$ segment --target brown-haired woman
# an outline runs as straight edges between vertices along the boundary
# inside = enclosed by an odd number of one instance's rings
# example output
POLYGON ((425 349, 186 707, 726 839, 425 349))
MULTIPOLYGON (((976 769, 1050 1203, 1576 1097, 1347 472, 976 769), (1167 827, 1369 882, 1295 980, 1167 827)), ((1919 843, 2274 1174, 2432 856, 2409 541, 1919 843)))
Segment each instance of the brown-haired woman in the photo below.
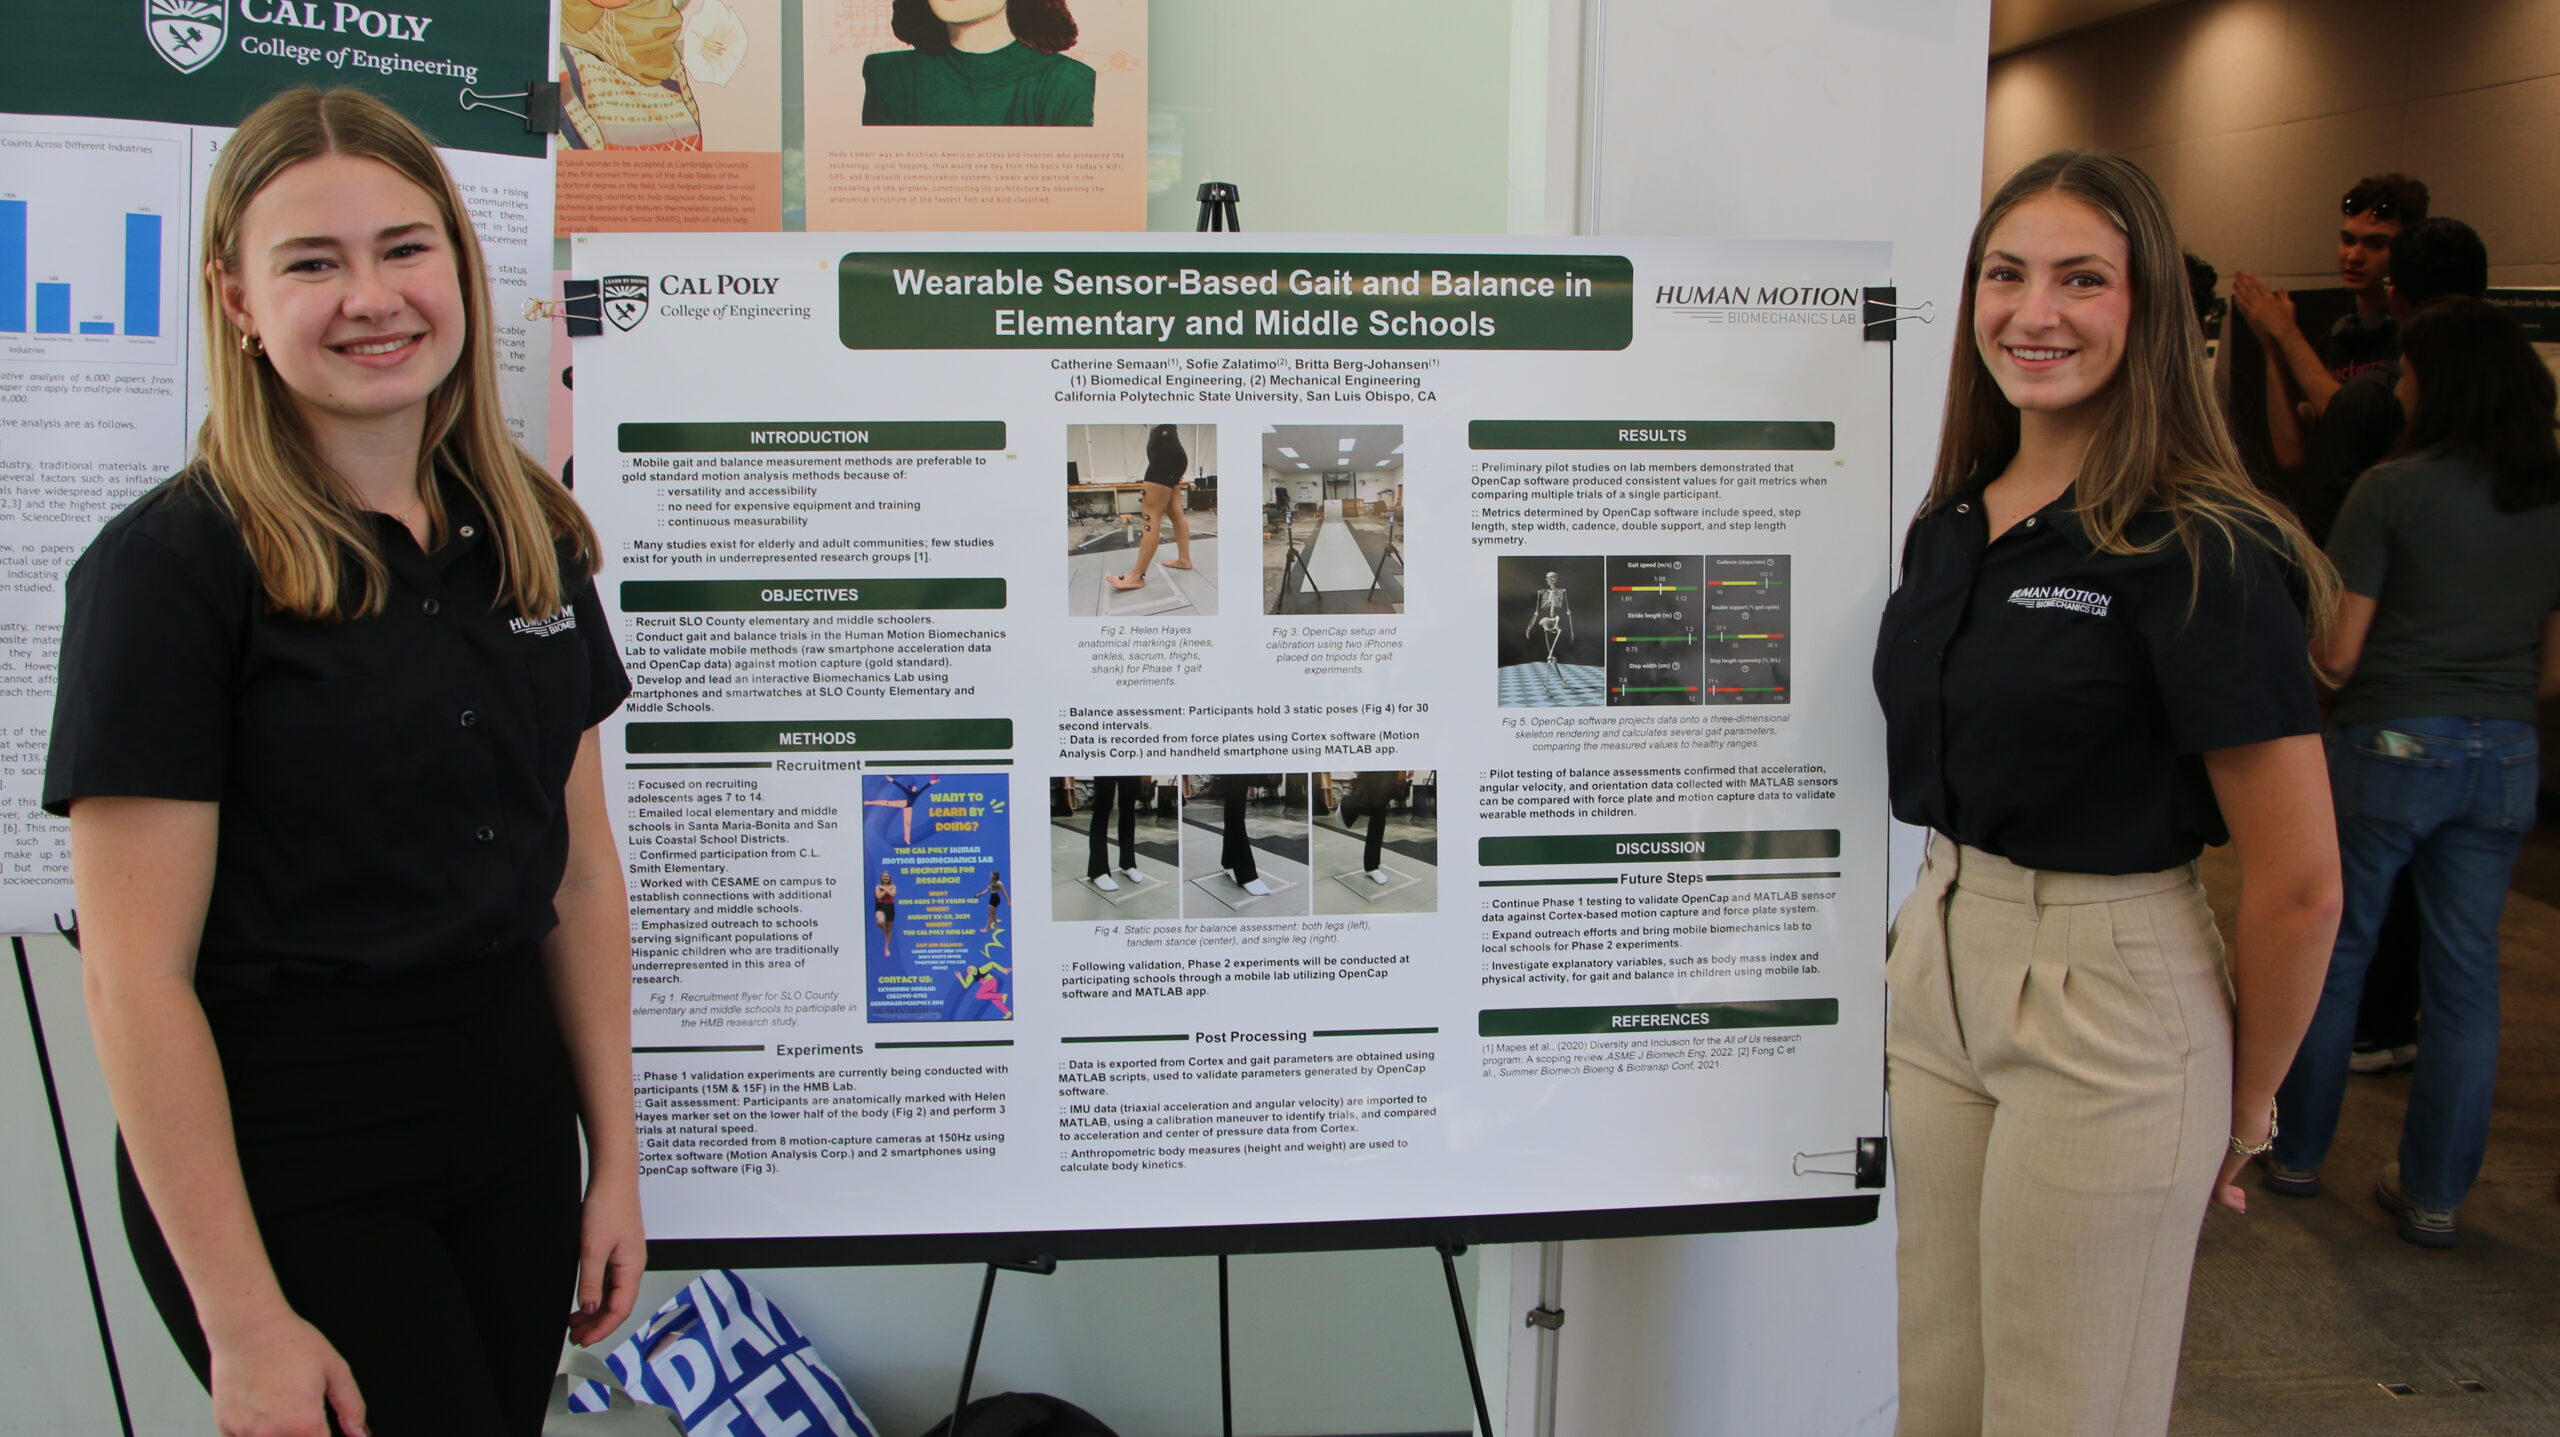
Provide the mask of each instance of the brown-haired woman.
POLYGON ((1888 1066, 1898 1183, 1902 1434, 2159 1434, 2167 1429, 2193 1247, 2209 1199, 2242 1208, 2232 1175, 2269 1137, 2272 1099, 2315 1001, 2339 902, 2337 867, 2304 623, 2326 623, 2336 580, 2304 535, 2248 484, 2207 388, 2176 240, 2157 190, 2135 165, 2102 154, 2064 151, 2026 166, 1994 195, 1971 238, 1941 451, 1882 624, 1876 661, 1895 815, 1933 830, 1926 869, 1897 919, 1889 962, 1888 1066), (2227 838, 2244 877, 2230 977, 2192 860, 2227 838))
POLYGON ((581 1342, 605 1336, 627 1314, 644 1257, 628 1049, 630 975, 625 891, 603 804, 596 726, 629 690, 593 592, 596 538, 571 497, 513 443, 498 404, 485 268, 463 204, 426 138, 378 99, 342 89, 289 91, 257 109, 226 142, 205 203, 202 282, 211 406, 189 467, 111 520, 72 571, 45 805, 68 816, 89 1008, 120 1129, 119 1169, 129 1239, 149 1290, 230 1434, 450 1433, 538 1433, 564 1319, 581 1342))
POLYGON ((894 0, 891 32, 912 49, 879 52, 864 58, 863 125, 1008 126, 1092 126, 1096 76, 1092 68, 1065 55, 1078 39, 1078 29, 1065 0, 894 0))

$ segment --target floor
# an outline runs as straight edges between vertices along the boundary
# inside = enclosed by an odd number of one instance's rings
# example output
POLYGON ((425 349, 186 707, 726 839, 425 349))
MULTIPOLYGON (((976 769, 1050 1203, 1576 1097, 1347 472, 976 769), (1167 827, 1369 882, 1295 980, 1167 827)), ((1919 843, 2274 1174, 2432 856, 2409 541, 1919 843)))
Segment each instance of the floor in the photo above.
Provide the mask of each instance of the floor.
POLYGON ((1372 882, 1364 868, 1367 827, 1365 817, 1356 829, 1345 826, 1337 812, 1315 819, 1312 829, 1313 866, 1315 877, 1314 912, 1328 915, 1437 912, 1437 819, 1427 816, 1418 818, 1401 809, 1391 809, 1383 835, 1381 869, 1390 880, 1383 885, 1372 882))
MULTIPOLYGON (((1111 875, 1120 888, 1107 894, 1087 882, 1092 814, 1084 812, 1050 820, 1052 919, 1079 921, 1131 921, 1177 917, 1181 884, 1179 838, 1175 816, 1151 808, 1140 813, 1135 827, 1135 853, 1142 880, 1133 882, 1123 873, 1111 875)), ((1105 860, 1116 863, 1116 818, 1105 860)))
POLYGON ((1300 518, 1294 527, 1302 555, 1308 559, 1322 588, 1328 571, 1336 575, 1331 592, 1304 592, 1304 578, 1286 561, 1287 541, 1277 533, 1266 534, 1263 541, 1263 605, 1265 613, 1314 614, 1391 614, 1404 612, 1404 568, 1401 536, 1396 539, 1398 552, 1388 557, 1387 519, 1382 516, 1363 516, 1346 520, 1329 520, 1320 526, 1311 518, 1300 518), (1346 537, 1355 542, 1359 558, 1351 562, 1367 567, 1361 583, 1376 578, 1375 590, 1345 584, 1339 562, 1344 553, 1339 540, 1346 537), (1329 551, 1320 559, 1314 550, 1320 547, 1329 551), (1324 530, 1342 530, 1341 534, 1325 535, 1324 530))
POLYGON ((1104 582, 1104 574, 1125 574, 1135 563, 1135 547, 1115 531, 1088 538, 1070 550, 1068 610, 1070 615, 1115 618, 1158 617, 1178 619, 1218 614, 1218 548, 1215 520, 1196 513, 1192 517, 1192 569, 1186 572, 1166 566, 1178 554, 1169 525, 1141 590, 1116 591, 1104 582))
MULTIPOLYGON (((2427 1252, 2402 1242, 2370 1195, 2371 1179, 2394 1154, 2409 1074, 2354 1079, 2337 1143, 2322 1173, 2330 1190, 2318 1199, 2287 1199, 2252 1188, 2246 1218, 2216 1211, 2207 1222, 2194 1280, 2174 1433, 2178 1437, 2436 1437, 2504 1437, 2560 1433, 2560 1170, 2560 827, 2530 834, 2503 922, 2501 1066, 2486 1167, 2461 1215, 2461 1247, 2427 1252), (2386 1383, 2406 1384, 2410 1395, 2393 1396, 2386 1383)), ((2209 853, 2204 874, 2227 935, 2237 873, 2226 852, 2209 853)))
POLYGON ((1294 802, 1259 797, 1246 805, 1245 832, 1254 851, 1258 877, 1271 891, 1261 897, 1244 892, 1221 867, 1223 803, 1195 799, 1185 803, 1182 814, 1182 917, 1187 919, 1300 918, 1310 913, 1308 812, 1303 797, 1294 802))

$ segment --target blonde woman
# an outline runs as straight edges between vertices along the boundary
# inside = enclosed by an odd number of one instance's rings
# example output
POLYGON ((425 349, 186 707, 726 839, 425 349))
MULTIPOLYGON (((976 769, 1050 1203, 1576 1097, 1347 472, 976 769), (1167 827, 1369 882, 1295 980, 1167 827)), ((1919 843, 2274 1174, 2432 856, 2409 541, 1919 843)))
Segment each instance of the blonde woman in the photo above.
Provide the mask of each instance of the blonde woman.
POLYGON ((605 817, 596 726, 629 691, 592 587, 597 540, 571 497, 512 442, 498 406, 485 269, 462 203, 425 137, 377 99, 346 89, 280 94, 243 121, 216 162, 206 202, 201 279, 211 407, 188 468, 111 520, 72 571, 45 805, 68 816, 89 1009, 116 1114, 128 1238, 163 1319, 211 1396, 222 1433, 252 1434, 538 1433, 562 1331, 592 1342, 627 1315, 644 1257, 629 1067, 629 944, 623 879, 605 817))
POLYGON ((1882 623, 1874 679, 1886 714, 1893 812, 1932 831, 1926 868, 1898 918, 1889 960, 1888 1062, 1900 1231, 1901 1437, 2157 1437, 2168 1424, 2192 1255, 2209 1199, 2243 1208, 2233 1175, 2273 1132, 2272 1099, 2315 1004, 2339 908, 2339 876, 2305 626, 2325 624, 2337 585, 2319 552, 2247 482, 2210 396, 2187 304, 2181 252, 2156 189, 2136 166, 2108 155, 2066 151, 2029 164, 1994 195, 1971 240, 1941 452, 1882 623), (2192 862, 2206 844, 2233 844, 2243 882, 2230 972, 2192 862))

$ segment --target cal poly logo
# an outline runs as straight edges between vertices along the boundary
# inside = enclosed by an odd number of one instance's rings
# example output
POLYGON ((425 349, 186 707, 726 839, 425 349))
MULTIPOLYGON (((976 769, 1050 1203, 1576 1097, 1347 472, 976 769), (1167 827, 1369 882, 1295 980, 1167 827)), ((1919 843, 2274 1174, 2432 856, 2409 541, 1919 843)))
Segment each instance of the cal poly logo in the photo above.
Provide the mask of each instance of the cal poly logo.
POLYGON ((618 329, 625 331, 633 330, 651 311, 651 282, 646 275, 605 276, 601 282, 601 299, 605 314, 618 329))
POLYGON ((222 50, 226 36, 225 6, 217 0, 146 0, 146 31, 158 55, 182 73, 192 73, 214 60, 222 50))

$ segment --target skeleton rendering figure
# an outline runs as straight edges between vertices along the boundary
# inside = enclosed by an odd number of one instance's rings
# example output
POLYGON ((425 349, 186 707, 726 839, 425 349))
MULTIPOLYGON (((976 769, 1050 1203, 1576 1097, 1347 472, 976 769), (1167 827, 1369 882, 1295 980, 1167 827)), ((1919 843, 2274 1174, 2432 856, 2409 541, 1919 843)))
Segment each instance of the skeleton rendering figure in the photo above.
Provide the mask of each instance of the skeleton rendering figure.
POLYGON ((1550 571, 1545 576, 1545 585, 1536 595, 1530 622, 1524 632, 1524 639, 1543 633, 1546 645, 1545 657, 1553 677, 1561 678, 1556 653, 1560 643, 1573 641, 1572 613, 1568 594, 1557 573, 1550 571))

